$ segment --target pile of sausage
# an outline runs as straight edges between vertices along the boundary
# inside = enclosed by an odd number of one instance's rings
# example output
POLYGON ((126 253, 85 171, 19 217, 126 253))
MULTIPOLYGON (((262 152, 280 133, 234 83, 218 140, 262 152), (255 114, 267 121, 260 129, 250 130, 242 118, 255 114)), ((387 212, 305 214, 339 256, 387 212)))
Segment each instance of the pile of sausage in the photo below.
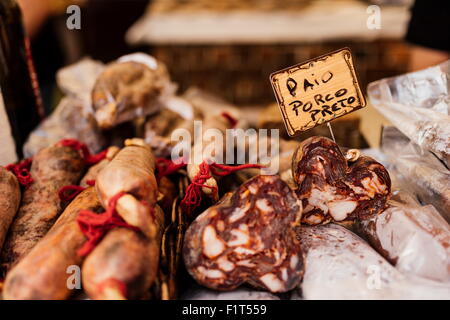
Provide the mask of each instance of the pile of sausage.
POLYGON ((278 176, 257 176, 244 183, 231 195, 227 195, 216 205, 211 207, 197 217, 188 229, 185 237, 184 256, 185 264, 192 277, 203 286, 218 290, 232 290, 243 283, 275 293, 288 292, 301 284, 305 269, 304 259, 307 254, 301 245, 302 240, 298 235, 298 230, 304 228, 300 225, 322 225, 330 222, 343 223, 353 223, 376 216, 384 210, 391 191, 391 184, 388 172, 383 166, 371 158, 362 156, 349 163, 340 149, 333 141, 323 137, 314 137, 301 142, 292 158, 292 170, 295 188, 292 188, 278 176))
MULTIPOLYGON (((292 298, 318 299, 323 298, 450 298, 450 227, 432 207, 419 208, 391 201, 391 179, 385 167, 372 158, 344 149, 326 137, 313 137, 300 142, 280 140, 279 175, 263 175, 257 166, 241 166, 244 171, 234 175, 234 184, 227 186, 223 176, 233 174, 238 167, 220 165, 223 155, 221 151, 209 152, 221 143, 208 141, 201 135, 190 141, 191 153, 178 165, 167 160, 175 147, 170 138, 175 126, 193 132, 194 120, 203 119, 203 130, 216 129, 226 137, 222 143, 227 146, 227 129, 247 129, 248 123, 238 109, 213 109, 213 101, 187 112, 179 103, 163 109, 158 105, 169 80, 166 68, 151 59, 135 56, 107 66, 92 90, 93 108, 99 127, 105 130, 134 119, 136 115, 146 116, 140 138, 128 139, 108 148, 96 164, 86 159, 86 150, 61 141, 43 149, 33 156, 30 170, 31 184, 25 187, 18 183, 24 178, 0 166, 0 289, 3 299, 75 299, 82 291, 91 299, 144 299, 152 297, 151 292, 158 284, 167 250, 165 232, 171 228, 167 220, 175 220, 174 211, 182 212, 190 223, 184 236, 177 233, 175 261, 182 260, 188 273, 206 291, 183 295, 187 299, 220 296, 208 290, 229 292, 221 296, 278 299, 281 293, 294 292, 292 298), (156 167, 160 160, 174 166, 164 174, 179 172, 190 185, 181 183, 177 186, 156 167), (69 186, 81 192, 72 199, 61 198, 61 191, 69 186)), ((254 134, 248 143, 261 143, 254 134)))
POLYGON ((67 299, 73 295, 73 288, 77 288, 77 281, 81 281, 85 292, 91 299, 137 299, 146 295, 155 280, 159 263, 160 242, 164 225, 164 214, 157 204, 158 188, 155 176, 155 159, 149 147, 140 139, 125 141, 125 147, 120 150, 113 149, 108 157, 88 170, 85 176, 96 180, 95 187, 88 187, 64 208, 64 203, 58 198, 58 190, 67 185, 78 184, 86 170, 81 154, 70 147, 57 144, 42 150, 34 157, 31 170, 34 183, 21 194, 16 177, 1 167, 1 188, 5 191, 2 198, 0 239, 3 246, 1 259, 3 272, 6 276, 3 289, 3 299, 67 299), (88 254, 80 254, 80 250, 89 239, 79 226, 80 210, 89 210, 100 215, 108 207, 112 197, 119 193, 123 194, 117 202, 116 209, 119 216, 128 227, 107 228, 105 234, 88 254), (82 274, 76 273, 78 267, 82 274))
MULTIPOLYGON (((192 221, 184 237, 183 256, 186 270, 200 285, 213 290, 234 292, 238 287, 247 286, 275 294, 300 290, 302 298, 444 298, 450 296, 448 258, 441 259, 438 274, 430 269, 437 256, 447 256, 450 231, 439 217, 430 218, 422 224, 419 212, 412 222, 408 207, 387 203, 391 195, 391 182, 388 172, 381 164, 366 156, 350 159, 348 153, 326 137, 314 137, 301 142, 292 156, 293 186, 278 176, 255 175, 201 213, 192 221), (426 265, 408 265, 399 256, 406 241, 387 241, 387 237, 400 237, 408 233, 415 234, 419 245, 409 247, 410 254, 420 249, 425 242, 434 246, 427 254, 426 265), (381 289, 374 291, 368 286, 371 268, 381 273, 381 289), (363 240, 346 227, 369 239, 378 253, 363 240), (333 282, 333 290, 327 288, 333 282)), ((81 152, 58 143, 40 151, 33 159, 31 170, 33 184, 22 192, 16 177, 4 168, 0 168, 0 187, 6 197, 2 197, 0 235, 2 247, 1 260, 4 274, 3 299, 66 299, 74 297, 74 288, 82 288, 90 299, 138 299, 148 297, 157 277, 165 214, 158 204, 160 193, 167 193, 165 180, 155 178, 155 156, 142 139, 126 140, 123 148, 110 147, 104 160, 88 168, 81 152), (79 254, 90 240, 80 223, 80 212, 88 210, 101 216, 115 198, 115 209, 123 224, 106 228, 100 239, 84 254, 79 254), (65 185, 79 183, 87 188, 68 204, 58 198, 58 190, 65 185), (95 180, 95 187, 89 187, 86 180, 95 180), (81 285, 77 285, 76 273, 79 269, 81 285)), ((187 299, 204 296, 197 293, 187 299)), ((265 295, 249 293, 252 297, 265 295)), ((170 211, 170 204, 163 207, 170 211)))

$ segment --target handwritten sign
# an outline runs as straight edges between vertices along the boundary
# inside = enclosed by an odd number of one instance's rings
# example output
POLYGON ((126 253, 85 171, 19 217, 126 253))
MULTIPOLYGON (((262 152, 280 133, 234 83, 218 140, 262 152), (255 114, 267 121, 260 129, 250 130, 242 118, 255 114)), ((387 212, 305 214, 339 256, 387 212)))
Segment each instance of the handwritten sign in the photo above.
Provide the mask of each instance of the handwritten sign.
POLYGON ((301 132, 308 130, 366 106, 366 102, 359 85, 354 67, 350 49, 345 48, 271 74, 270 79, 289 135, 294 136, 301 132))

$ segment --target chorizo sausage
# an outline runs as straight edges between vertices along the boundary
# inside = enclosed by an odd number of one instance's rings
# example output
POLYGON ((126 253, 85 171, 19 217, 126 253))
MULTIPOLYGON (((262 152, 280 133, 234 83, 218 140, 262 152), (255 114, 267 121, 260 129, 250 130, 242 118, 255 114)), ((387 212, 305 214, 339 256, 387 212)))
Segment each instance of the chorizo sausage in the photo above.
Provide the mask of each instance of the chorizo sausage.
POLYGON ((257 176, 242 185, 230 198, 223 201, 218 205, 210 208, 200 215, 191 225, 185 234, 184 255, 184 260, 188 271, 198 283, 212 289, 230 291, 245 283, 274 292, 285 292, 294 288, 300 283, 303 272, 303 260, 301 250, 295 235, 294 227, 300 223, 302 209, 300 202, 286 183, 276 176, 257 176))
POLYGON ((54 300, 67 299, 72 293, 67 284, 68 277, 67 268, 73 265, 80 266, 84 258, 77 254, 77 250, 87 240, 79 228, 76 218, 80 210, 90 210, 95 212, 99 212, 103 210, 94 188, 88 188, 77 196, 68 206, 48 233, 7 275, 3 294, 5 299, 10 299, 17 300, 21 299, 28 300, 54 300))
MULTIPOLYGON (((205 175, 201 167, 204 163, 208 164, 216 162, 216 157, 221 157, 223 153, 225 149, 219 147, 225 145, 225 141, 208 141, 205 137, 201 136, 194 142, 190 159, 187 169, 188 175, 191 181, 195 181, 199 175, 205 175), (219 144, 218 151, 221 155, 217 154, 212 155, 213 151, 213 147, 217 144, 219 144)), ((210 129, 219 130, 225 136, 226 130, 231 128, 229 121, 224 117, 218 115, 206 117, 203 124, 203 129, 205 133, 210 129)), ((206 168, 206 173, 209 177, 204 180, 202 189, 200 190, 206 195, 210 197, 216 202, 218 199, 218 186, 217 181, 206 168)))
POLYGON ((2 248, 6 235, 11 224, 16 214, 20 204, 21 194, 19 184, 17 179, 14 174, 10 172, 3 167, 0 167, 0 249, 2 248))
POLYGON ((381 213, 386 207, 386 203, 389 198, 391 190, 391 182, 388 172, 382 165, 371 158, 362 156, 353 163, 349 164, 336 143, 324 137, 312 137, 302 142, 294 154, 292 166, 292 171, 295 182, 298 186, 297 195, 302 200, 304 209, 302 222, 311 225, 323 224, 333 221, 352 221, 356 219, 364 219, 381 213))
POLYGON ((161 209, 156 205, 154 220, 152 223, 153 227, 158 231, 153 238, 148 238, 141 233, 125 228, 117 228, 110 231, 90 254, 85 261, 82 268, 82 275, 83 287, 91 299, 108 300, 138 299, 151 287, 156 277, 159 265, 160 244, 164 221, 164 215, 161 209))
POLYGON ((170 212, 172 211, 173 203, 176 198, 178 195, 177 189, 175 185, 168 177, 164 176, 159 179, 158 188, 160 197, 159 197, 158 201, 158 205, 162 208, 165 213, 170 212))
POLYGON ((77 184, 83 174, 85 167, 85 163, 79 152, 70 147, 63 146, 56 144, 40 151, 34 157, 30 172, 34 182, 29 188, 25 190, 18 213, 9 231, 2 253, 2 266, 7 270, 9 269, 32 249, 37 242, 43 237, 52 226, 59 216, 63 209, 57 192, 63 187, 69 185, 77 184))
POLYGON ((125 142, 126 145, 102 171, 98 175, 96 182, 96 188, 100 199, 104 207, 108 207, 108 203, 113 197, 122 192, 127 194, 118 200, 117 205, 117 211, 122 218, 130 225, 140 228, 145 233, 152 231, 145 229, 152 224, 151 210, 157 202, 158 190, 155 174, 155 159, 149 147, 140 139, 130 139, 125 142))

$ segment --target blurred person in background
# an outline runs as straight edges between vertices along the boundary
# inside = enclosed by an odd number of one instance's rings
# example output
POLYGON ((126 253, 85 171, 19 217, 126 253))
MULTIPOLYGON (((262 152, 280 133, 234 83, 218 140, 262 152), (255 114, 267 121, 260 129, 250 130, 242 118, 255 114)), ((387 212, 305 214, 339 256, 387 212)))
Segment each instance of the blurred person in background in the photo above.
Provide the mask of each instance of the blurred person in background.
POLYGON ((25 28, 31 40, 33 56, 47 114, 51 112, 59 99, 55 81, 56 72, 64 66, 75 62, 85 55, 106 63, 120 56, 143 48, 130 48, 125 42, 125 34, 129 27, 142 15, 151 0, 17 0, 22 9, 25 28), (69 16, 66 12, 67 8, 73 4, 79 5, 81 9, 81 30, 69 30, 66 26, 66 21, 69 16))
POLYGON ((411 11, 411 18, 406 37, 406 40, 414 45, 411 51, 410 66, 410 70, 414 71, 438 64, 446 60, 450 59, 450 0, 433 1, 425 0, 416 0, 411 11))

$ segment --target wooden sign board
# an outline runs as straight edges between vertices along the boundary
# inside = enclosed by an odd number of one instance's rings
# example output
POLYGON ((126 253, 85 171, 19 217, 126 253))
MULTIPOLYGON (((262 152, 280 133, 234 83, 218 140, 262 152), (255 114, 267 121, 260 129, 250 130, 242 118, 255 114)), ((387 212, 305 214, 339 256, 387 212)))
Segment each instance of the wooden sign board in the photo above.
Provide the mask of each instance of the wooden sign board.
POLYGON ((366 106, 365 98, 360 88, 354 67, 350 49, 345 48, 271 74, 270 79, 289 135, 294 136, 300 133, 359 109, 366 106))

